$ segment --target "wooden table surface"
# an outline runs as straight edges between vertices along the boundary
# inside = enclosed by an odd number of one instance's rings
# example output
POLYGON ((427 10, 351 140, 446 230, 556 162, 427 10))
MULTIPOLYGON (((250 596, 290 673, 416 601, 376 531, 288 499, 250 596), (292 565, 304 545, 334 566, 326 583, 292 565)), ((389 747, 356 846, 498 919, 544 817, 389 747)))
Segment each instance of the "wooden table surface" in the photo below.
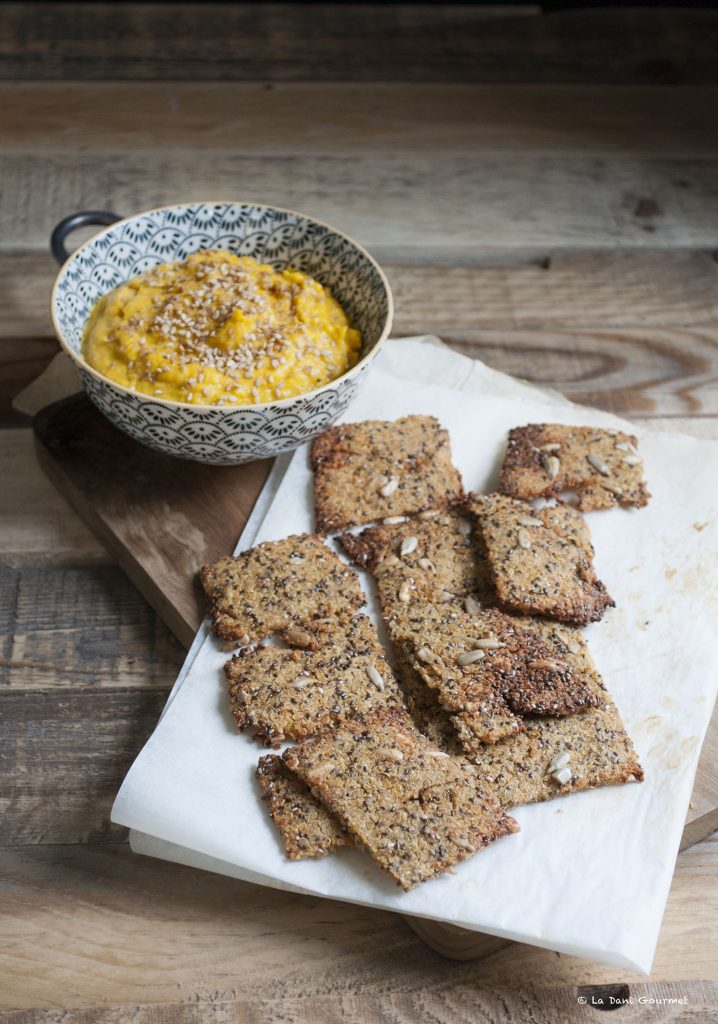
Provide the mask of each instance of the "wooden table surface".
POLYGON ((631 997, 614 1019, 704 1021, 718 1019, 718 839, 710 838, 679 855, 652 976, 648 978, 515 944, 479 962, 456 963, 432 952, 393 914, 273 891, 135 856, 108 814, 122 776, 149 734, 184 656, 178 644, 42 475, 34 458, 29 421, 13 411, 10 399, 45 367, 56 350, 47 312, 54 271, 46 243, 53 223, 76 208, 105 208, 126 214, 164 203, 207 198, 244 198, 299 208, 342 227, 370 248, 386 267, 396 296, 395 334, 432 332, 491 365, 648 424, 718 438, 718 65, 718 13, 704 10, 571 10, 541 15, 536 7, 484 8, 470 5, 38 4, 0 6, 0 499, 1 549, 0 756, 0 1022, 379 1022, 569 1021, 601 1019, 577 997, 631 997))

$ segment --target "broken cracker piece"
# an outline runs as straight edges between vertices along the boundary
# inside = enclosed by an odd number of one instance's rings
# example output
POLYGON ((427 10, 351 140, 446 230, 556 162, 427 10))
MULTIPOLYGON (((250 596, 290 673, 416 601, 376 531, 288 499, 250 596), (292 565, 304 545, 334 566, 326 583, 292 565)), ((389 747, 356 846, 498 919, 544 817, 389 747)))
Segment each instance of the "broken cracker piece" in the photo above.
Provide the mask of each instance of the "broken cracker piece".
POLYGON ((476 743, 494 742, 523 728, 525 715, 564 715, 577 713, 596 704, 596 694, 568 658, 557 656, 556 651, 531 625, 533 620, 518 620, 495 609, 483 609, 471 615, 455 604, 435 605, 417 602, 393 617, 388 624, 391 639, 404 661, 418 673, 429 687, 437 692, 440 704, 449 713, 464 748, 471 751, 476 743))
POLYGON ((309 785, 313 793, 340 819, 383 869, 405 890, 450 869, 495 839, 518 830, 518 824, 478 787, 476 777, 419 733, 404 712, 383 709, 339 728, 335 733, 306 741, 284 753, 285 763, 309 785))
POLYGON ((619 713, 603 683, 597 676, 594 683, 596 695, 604 703, 579 715, 560 718, 538 718, 527 720, 524 731, 492 745, 485 745, 472 751, 470 759, 476 765, 483 783, 504 807, 513 808, 519 805, 542 801, 591 788, 643 780, 644 774, 619 713))
POLYGON ((240 730, 252 725, 258 737, 269 743, 284 739, 301 739, 333 728, 339 723, 378 707, 402 705, 402 697, 373 625, 366 615, 357 615, 348 624, 320 623, 305 627, 312 637, 310 648, 303 650, 289 650, 267 645, 240 652, 224 666, 231 711, 240 730))
POLYGON ((483 543, 480 533, 472 528, 471 521, 458 510, 428 518, 414 517, 398 523, 384 523, 370 527, 357 534, 345 533, 339 539, 345 550, 356 564, 369 570, 378 582, 385 616, 390 617, 394 598, 399 601, 399 593, 403 592, 411 599, 442 601, 470 595, 482 604, 493 600, 493 588, 483 550, 483 543))
POLYGON ((507 451, 500 474, 499 492, 520 499, 558 496, 565 491, 576 491, 577 507, 584 511, 622 505, 640 507, 648 503, 650 496, 643 478, 643 466, 636 437, 623 432, 590 427, 579 427, 556 424, 532 424, 510 430, 507 451))
POLYGON ((421 676, 403 656, 399 645, 394 645, 396 672, 412 720, 421 733, 425 736, 441 750, 449 753, 453 756, 461 756, 463 751, 457 736, 457 731, 450 715, 440 704, 437 691, 427 686, 421 676))
POLYGON ((587 526, 578 510, 565 505, 535 509, 527 503, 497 494, 471 494, 468 503, 484 538, 498 604, 502 609, 523 614, 540 615, 579 625, 599 620, 607 608, 615 605, 604 585, 596 576, 592 561, 593 553, 587 526))
POLYGON ((200 580, 208 599, 208 610, 213 619, 213 632, 222 639, 241 644, 255 643, 271 633, 305 625, 321 618, 334 618, 341 622, 348 621, 365 600, 356 573, 315 535, 302 534, 258 545, 234 557, 225 557, 200 569, 200 580))
POLYGON ((435 509, 445 510, 463 495, 461 476, 452 463, 449 434, 433 416, 410 415, 394 421, 373 420, 333 426, 312 443, 310 459, 313 471, 317 531, 324 533, 336 531, 391 517, 435 509))
POLYGON ((293 774, 279 756, 267 755, 259 759, 256 776, 270 815, 281 835, 288 859, 295 860, 324 857, 337 848, 351 844, 352 840, 344 827, 312 794, 306 784, 293 774))
POLYGON ((493 743, 482 742, 472 728, 472 716, 449 715, 438 703, 436 691, 430 689, 409 663, 402 663, 399 672, 402 684, 411 697, 409 705, 417 725, 442 749, 454 756, 462 754, 477 767, 483 786, 493 792, 500 804, 509 809, 525 803, 544 801, 585 789, 644 780, 643 771, 619 713, 593 662, 584 636, 578 628, 546 620, 525 620, 552 646, 555 657, 569 661, 593 693, 596 706, 586 708, 581 714, 563 717, 527 717, 523 722, 523 730, 493 743))

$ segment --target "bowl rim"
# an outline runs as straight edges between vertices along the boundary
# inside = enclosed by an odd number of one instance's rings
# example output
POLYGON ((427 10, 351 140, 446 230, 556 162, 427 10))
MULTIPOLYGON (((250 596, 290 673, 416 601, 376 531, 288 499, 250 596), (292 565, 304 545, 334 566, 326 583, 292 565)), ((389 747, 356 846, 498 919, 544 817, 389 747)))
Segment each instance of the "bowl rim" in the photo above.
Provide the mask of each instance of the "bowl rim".
POLYGON ((50 295, 50 312, 53 329, 61 347, 76 365, 101 383, 139 400, 156 403, 183 410, 230 413, 288 406, 302 399, 313 397, 342 382, 350 379, 376 357, 392 329, 394 311, 393 294, 385 273, 377 261, 365 248, 346 233, 323 221, 297 210, 268 204, 234 200, 197 200, 191 202, 170 204, 151 208, 120 219, 94 234, 72 252, 58 270, 50 295), (61 279, 66 268, 81 252, 100 238, 121 226, 140 217, 154 213, 188 208, 195 205, 208 205, 247 206, 256 209, 292 214, 325 228, 350 243, 375 269, 384 288, 387 299, 387 314, 382 332, 373 347, 352 367, 339 376, 317 388, 284 398, 258 403, 224 405, 217 403, 206 404, 183 402, 143 393, 116 382, 98 371, 70 346, 58 324, 56 313, 57 295, 61 279))

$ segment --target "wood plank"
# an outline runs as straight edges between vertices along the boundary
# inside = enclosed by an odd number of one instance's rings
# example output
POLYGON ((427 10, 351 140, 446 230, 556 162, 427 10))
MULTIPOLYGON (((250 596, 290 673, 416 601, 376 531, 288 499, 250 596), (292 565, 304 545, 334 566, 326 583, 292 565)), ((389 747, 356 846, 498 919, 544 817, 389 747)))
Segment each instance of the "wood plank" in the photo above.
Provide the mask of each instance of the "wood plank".
POLYGON ((642 421, 648 428, 658 431, 676 431, 700 438, 707 439, 718 439, 718 418, 710 416, 702 417, 697 416, 691 417, 672 417, 648 416, 642 421))
MULTIPOLYGON (((718 845, 715 838, 679 855, 651 978, 514 943, 481 962, 449 962, 427 948, 397 916, 382 911, 281 892, 132 855, 121 845, 31 848, 1 851, 2 945, 0 952, 0 1005, 21 1010, 47 1006, 47 1014, 4 1016, 5 1022, 50 1021, 60 1006, 72 1011, 62 1019, 88 1022, 232 1020, 322 1020, 313 1007, 328 1020, 439 1021, 576 1020, 577 987, 627 983, 633 995, 688 995, 689 1007, 660 1008, 660 1020, 703 1020, 706 1007, 716 1006, 716 987, 690 983, 712 977, 718 954, 718 935, 714 927, 718 845), (85 1017, 71 1013, 75 1007, 88 1007, 85 1017)), ((621 1012, 621 1020, 647 1020, 644 1005, 641 1018, 621 1012)))
POLYGON ((545 330, 462 330, 458 333, 437 324, 436 332, 450 346, 499 370, 526 379, 539 386, 556 388, 575 402, 593 406, 636 419, 659 413, 663 416, 718 415, 718 327, 686 329, 656 327, 574 331, 556 327, 545 330))
MULTIPOLYGON (((568 328, 679 327, 714 326, 718 318, 718 262, 711 251, 619 252, 559 253, 544 261, 477 266, 386 261, 384 265, 394 293, 396 310, 394 334, 447 330, 455 336, 472 329, 568 328)), ((48 300, 57 268, 47 252, 14 251, 0 254, 0 364, 13 364, 24 338, 32 343, 52 337, 48 300)))
POLYGON ((0 1021, 4 1024, 65 1024, 115 1024, 119 1019, 125 1024, 247 1024, 275 1024, 279 1020, 293 1024, 336 1024, 337 1020, 359 1021, 363 1024, 384 1024, 389 1020, 398 1024, 414 1024, 419 1020, 444 1020, 462 1024, 472 1024, 478 1019, 487 1024, 536 1024, 537 1020, 549 1020, 554 1024, 573 1024, 577 1018, 577 997, 590 998, 596 1010, 621 1010, 621 1022, 645 1022, 647 1009, 661 1007, 661 1022, 688 1022, 696 1019, 708 1021, 718 999, 718 984, 710 982, 676 982, 668 984, 616 984, 565 989, 528 987, 520 991, 500 992, 477 987, 453 989, 439 992, 419 988, 412 993, 343 992, 333 995, 258 998, 113 1006, 98 1006, 62 1013, 61 1019, 54 1010, 37 1010, 0 1012, 0 1021), (622 1001, 631 997, 635 1002, 624 1007, 622 1001))
POLYGON ((43 337, 12 339, 0 338, 0 366, 3 370, 0 374, 0 427, 27 425, 29 420, 14 409, 12 403, 15 396, 47 369, 53 357, 59 349, 57 342, 50 336, 43 337))
POLYGON ((465 81, 508 82, 703 83, 716 81, 715 54, 718 32, 714 11, 705 10, 600 9, 555 11, 539 17, 536 5, 523 9, 454 4, 312 4, 311 17, 301 5, 268 3, 220 4, 79 4, 73 3, 4 4, 0 52, 0 76, 10 79, 81 79, 338 80, 465 81))
POLYGON ((238 152, 204 152, 200 178, 196 150, 116 152, 62 153, 40 161, 32 154, 5 154, 0 160, 3 191, 0 200, 0 250, 47 249, 50 225, 79 208, 110 208, 124 215, 168 203, 223 198, 252 200, 302 210, 339 227, 373 250, 379 259, 474 263, 531 257, 544 258, 558 251, 711 249, 718 233, 718 169, 711 158, 521 154, 408 154, 388 152, 382 155, 257 157, 238 152))
POLYGON ((202 565, 232 551, 269 471, 272 462, 267 459, 239 466, 219 467, 173 459, 139 445, 104 418, 82 394, 64 400, 39 413, 33 422, 39 461, 52 480, 183 645, 189 648, 204 613, 196 574, 202 565), (52 436, 58 410, 62 416, 62 463, 56 458, 60 434, 52 436), (115 467, 98 489, 96 471, 111 464, 115 467))
POLYGON ((8 844, 81 843, 103 839, 124 840, 127 832, 109 821, 112 802, 126 773, 155 726, 173 679, 171 675, 162 689, 108 690, 85 688, 26 692, 0 691, 0 707, 2 715, 3 757, 0 767, 0 806, 3 812, 3 841, 8 844))
MULTIPOLYGON (((546 260, 509 265, 458 266, 392 262, 384 264, 394 293, 396 314, 394 334, 433 331, 448 331, 456 336, 473 329, 596 329, 634 327, 713 327, 718 319, 718 261, 712 251, 698 252, 665 251, 629 252, 556 253, 546 260)), ((32 257, 28 256, 25 271, 30 272, 32 257)))
POLYGON ((380 156, 389 152, 423 154, 575 154, 704 157, 718 154, 718 139, 714 127, 718 88, 711 86, 658 90, 652 87, 445 84, 372 82, 324 84, 310 81, 290 84, 199 82, 148 83, 124 82, 0 82, 0 131, 4 151, 45 156, 107 151, 188 150, 261 156, 380 156))
MULTIPOLYGON (((50 254, 49 243, 42 252, 17 251, 0 255, 0 338, 13 344, 23 340, 52 338, 53 334, 50 316, 49 300, 53 282, 59 268, 50 254)), ((3 365, 9 362, 18 355, 3 345, 3 365)))
POLYGON ((119 568, 107 566, 81 569, 38 568, 0 569, 0 622, 2 626, 2 656, 0 660, 0 694, 7 689, 41 690, 70 689, 74 692, 93 689, 170 687, 184 659, 184 651, 119 568))
POLYGON ((0 566, 79 565, 108 564, 111 560, 105 548, 94 536, 40 469, 34 451, 34 441, 31 429, 7 429, 0 430, 0 477, 5 483, 0 489, 0 532, 2 539, 0 550, 0 566))

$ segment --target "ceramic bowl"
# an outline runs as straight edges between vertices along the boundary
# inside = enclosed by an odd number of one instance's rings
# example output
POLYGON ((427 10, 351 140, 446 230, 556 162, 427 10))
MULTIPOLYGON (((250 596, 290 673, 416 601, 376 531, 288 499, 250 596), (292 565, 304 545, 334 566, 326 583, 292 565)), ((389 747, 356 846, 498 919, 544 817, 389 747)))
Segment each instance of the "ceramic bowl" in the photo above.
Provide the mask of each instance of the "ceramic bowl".
POLYGON ((136 440, 166 454, 207 463, 238 464, 292 450, 321 433, 343 413, 357 393, 390 330, 393 310, 390 288, 381 268, 364 249, 338 230, 299 213, 274 207, 216 201, 159 208, 123 219, 105 211, 83 212, 64 219, 53 232, 50 247, 62 266, 52 291, 52 318, 59 341, 76 366, 88 397, 109 420, 136 440), (86 363, 81 348, 83 329, 95 301, 119 284, 157 264, 186 258, 192 251, 218 247, 243 256, 251 256, 280 270, 289 265, 308 273, 330 289, 362 336, 362 355, 356 366, 330 383, 305 394, 261 404, 241 406, 192 405, 141 394, 108 379, 86 363), (69 232, 86 223, 110 225, 68 256, 63 245, 69 232))

